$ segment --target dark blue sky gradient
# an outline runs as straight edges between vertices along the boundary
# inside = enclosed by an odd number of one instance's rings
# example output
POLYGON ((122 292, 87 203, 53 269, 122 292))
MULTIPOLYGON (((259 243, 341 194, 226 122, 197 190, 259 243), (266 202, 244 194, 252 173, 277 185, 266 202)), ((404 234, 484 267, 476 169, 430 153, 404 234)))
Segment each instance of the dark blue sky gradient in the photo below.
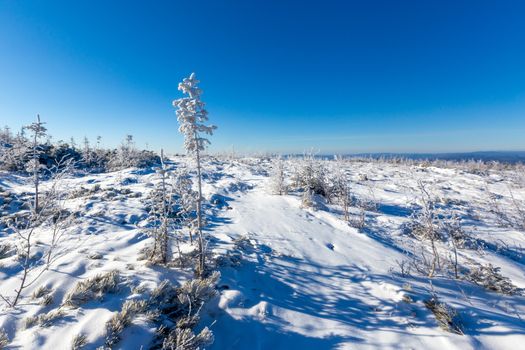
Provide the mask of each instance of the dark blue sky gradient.
POLYGON ((266 151, 299 152, 313 148, 322 152, 420 151, 525 150, 525 2, 521 1, 196 1, 0 1, 0 125, 7 124, 15 128, 28 123, 39 112, 56 139, 64 139, 102 136, 105 145, 115 145, 128 133, 134 134, 139 145, 178 151, 182 145, 171 101, 180 96, 177 86, 179 80, 193 71, 201 78, 211 121, 220 127, 212 140, 214 150, 266 151))

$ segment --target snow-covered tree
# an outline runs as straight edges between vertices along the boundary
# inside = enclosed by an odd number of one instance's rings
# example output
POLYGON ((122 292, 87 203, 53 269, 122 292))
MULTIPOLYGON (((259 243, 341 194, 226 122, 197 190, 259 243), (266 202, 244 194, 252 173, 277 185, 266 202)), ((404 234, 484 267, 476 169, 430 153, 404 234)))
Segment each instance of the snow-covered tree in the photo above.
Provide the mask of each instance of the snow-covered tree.
POLYGON ((349 211, 352 201, 352 197, 350 189, 350 182, 348 176, 345 171, 345 165, 342 159, 337 159, 335 163, 335 167, 333 170, 333 186, 332 191, 338 202, 341 206, 343 210, 344 220, 348 222, 350 218, 349 211))
POLYGON ((27 165, 27 170, 33 174, 33 182, 35 190, 34 199, 34 211, 37 212, 39 211, 39 177, 42 167, 40 163, 40 158, 41 150, 39 147, 39 143, 41 138, 46 136, 47 129, 43 125, 46 123, 41 122, 39 114, 37 117, 37 121, 23 128, 32 132, 32 148, 33 156, 31 160, 27 165))
POLYGON ((280 156, 274 160, 271 175, 270 189, 273 194, 283 195, 288 193, 288 186, 286 178, 284 162, 280 156))
POLYGON ((164 162, 163 152, 161 150, 161 165, 157 171, 160 181, 150 195, 150 207, 148 220, 150 225, 150 232, 154 239, 154 244, 149 259, 155 262, 167 263, 169 251, 169 232, 173 226, 173 190, 171 185, 167 180, 168 174, 164 162))
POLYGON ((185 168, 178 168, 173 175, 172 182, 173 189, 176 199, 176 205, 177 217, 179 221, 180 227, 188 227, 189 229, 190 242, 193 243, 193 232, 196 230, 197 226, 195 214, 196 210, 198 193, 193 190, 193 182, 189 174, 185 168))
POLYGON ((202 232, 203 221, 202 214, 202 184, 201 167, 201 153, 205 150, 207 145, 210 144, 209 140, 202 136, 203 134, 208 135, 212 135, 217 126, 204 124, 208 121, 208 113, 205 108, 205 104, 201 99, 202 90, 198 86, 199 81, 195 78, 195 73, 192 73, 188 78, 184 78, 182 82, 178 84, 178 90, 183 92, 187 96, 173 101, 173 106, 177 108, 176 115, 180 125, 179 130, 184 136, 184 147, 187 153, 195 157, 198 181, 197 218, 199 261, 198 272, 201 276, 204 272, 205 261, 203 235, 202 232))

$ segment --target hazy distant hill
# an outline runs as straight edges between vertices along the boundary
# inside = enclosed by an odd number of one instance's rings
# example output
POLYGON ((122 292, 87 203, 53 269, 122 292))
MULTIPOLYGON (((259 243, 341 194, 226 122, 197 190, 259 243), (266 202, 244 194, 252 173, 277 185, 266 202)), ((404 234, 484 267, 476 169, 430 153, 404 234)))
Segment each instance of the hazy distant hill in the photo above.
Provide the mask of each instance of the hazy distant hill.
POLYGON ((451 160, 471 160, 494 161, 514 163, 519 162, 525 162, 525 151, 481 151, 479 152, 453 153, 368 153, 352 154, 348 156, 360 156, 376 158, 383 157, 387 158, 400 157, 414 159, 427 159, 432 160, 436 159, 451 160))

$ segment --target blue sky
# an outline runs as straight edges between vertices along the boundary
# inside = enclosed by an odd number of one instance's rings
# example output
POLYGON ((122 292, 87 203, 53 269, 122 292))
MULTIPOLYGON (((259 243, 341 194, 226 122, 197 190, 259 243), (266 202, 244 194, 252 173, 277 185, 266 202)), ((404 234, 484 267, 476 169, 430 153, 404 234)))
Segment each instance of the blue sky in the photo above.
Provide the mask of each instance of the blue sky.
POLYGON ((211 121, 219 127, 212 139, 212 151, 235 149, 241 151, 301 152, 312 149, 325 153, 364 152, 433 152, 491 150, 525 150, 525 1, 486 1, 392 1, 276 1, 30 1, 0 0, 0 125, 6 124, 15 129, 32 121, 39 112, 56 140, 73 137, 79 141, 85 136, 93 140, 100 134, 106 146, 116 145, 127 134, 133 134, 139 146, 181 151, 182 142, 171 101, 181 96, 176 86, 183 77, 195 71, 201 82, 211 121))

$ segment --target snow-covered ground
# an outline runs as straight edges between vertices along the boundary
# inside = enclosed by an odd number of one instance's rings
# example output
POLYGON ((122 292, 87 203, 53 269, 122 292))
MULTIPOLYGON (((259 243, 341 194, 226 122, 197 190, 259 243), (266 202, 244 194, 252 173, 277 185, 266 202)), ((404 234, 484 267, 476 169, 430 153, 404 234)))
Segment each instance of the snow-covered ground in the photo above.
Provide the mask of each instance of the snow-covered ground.
MULTIPOLYGON (((460 249, 460 260, 493 264, 518 287, 525 288, 524 230, 502 225, 495 212, 495 204, 511 211, 525 199, 525 182, 514 169, 477 174, 458 167, 441 168, 371 161, 345 163, 354 196, 375 204, 366 213, 366 225, 356 229, 343 220, 341 208, 335 204, 320 202, 316 209, 302 207, 300 193, 294 191, 282 196, 271 194, 269 173, 273 162, 262 159, 248 158, 232 160, 208 159, 205 165, 204 192, 207 200, 209 249, 215 257, 221 277, 217 286, 220 294, 204 307, 198 328, 210 327, 216 338, 210 349, 326 349, 384 348, 429 349, 516 349, 525 343, 525 297, 504 295, 489 291, 466 280, 439 273, 431 279, 415 271, 409 276, 402 276, 399 266, 416 240, 403 231, 421 195, 417 185, 423 183, 431 196, 463 217, 463 229, 483 244, 484 249, 460 249), (462 322, 464 335, 444 332, 424 302, 433 294, 456 309, 462 322)), ((86 350, 104 345, 105 324, 127 299, 139 298, 166 278, 178 284, 192 277, 192 268, 159 267, 137 259, 150 240, 143 230, 146 217, 145 198, 158 178, 154 171, 130 169, 112 173, 69 178, 62 182, 72 194, 83 187, 94 191, 72 196, 66 202, 67 208, 79 213, 57 246, 57 256, 50 268, 24 293, 25 297, 16 309, 1 305, 0 322, 10 341, 8 348, 35 349, 68 349, 74 336, 82 332, 87 338, 86 350), (123 280, 120 290, 74 309, 63 307, 64 314, 46 327, 37 325, 24 329, 24 319, 59 308, 65 295, 78 281, 110 270, 119 270, 123 280), (30 298, 32 293, 42 284, 53 290, 53 302, 45 306, 30 298)), ((115 349, 147 349, 156 328, 147 318, 138 317, 124 332, 115 349)), ((15 255, 0 260, 0 294, 10 297, 20 281, 21 265, 15 255)), ((31 190, 26 178, 4 173, 0 175, 0 187, 5 191, 20 194, 31 190)), ((38 232, 37 246, 49 244, 50 231, 38 232)), ((0 235, 0 243, 16 242, 17 236, 3 231, 0 235)), ((173 169, 186 160, 174 158, 173 169)), ((359 208, 351 208, 352 216, 359 216, 359 208)))

